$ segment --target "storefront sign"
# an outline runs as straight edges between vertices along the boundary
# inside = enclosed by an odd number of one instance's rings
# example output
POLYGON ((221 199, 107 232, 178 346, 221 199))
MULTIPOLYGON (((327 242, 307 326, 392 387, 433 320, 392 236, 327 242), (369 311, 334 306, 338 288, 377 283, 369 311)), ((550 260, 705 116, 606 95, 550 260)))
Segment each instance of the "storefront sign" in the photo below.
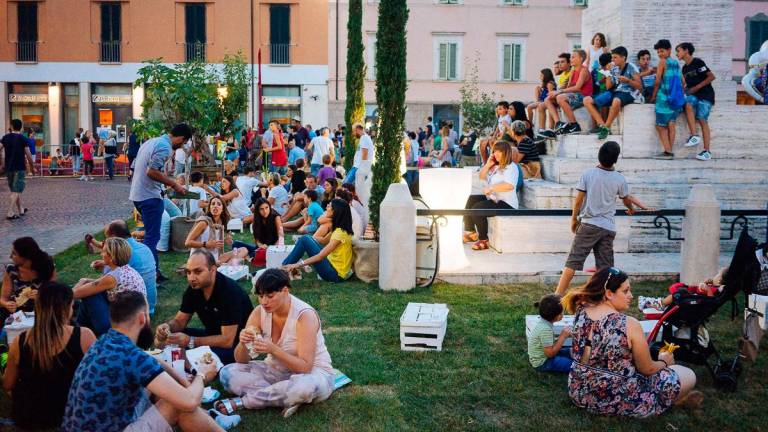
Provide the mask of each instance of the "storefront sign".
POLYGON ((113 123, 113 114, 112 110, 104 109, 100 109, 98 113, 99 115, 99 124, 102 125, 110 125, 110 127, 113 123))
POLYGON ((26 94, 10 93, 9 96, 9 102, 14 103, 48 103, 48 94, 26 94))
POLYGON ((295 96, 262 96, 262 103, 265 105, 293 105, 297 106, 301 105, 301 97, 295 96))
POLYGON ((133 99, 131 95, 103 95, 94 94, 92 97, 92 103, 103 103, 126 104, 132 104, 133 99))

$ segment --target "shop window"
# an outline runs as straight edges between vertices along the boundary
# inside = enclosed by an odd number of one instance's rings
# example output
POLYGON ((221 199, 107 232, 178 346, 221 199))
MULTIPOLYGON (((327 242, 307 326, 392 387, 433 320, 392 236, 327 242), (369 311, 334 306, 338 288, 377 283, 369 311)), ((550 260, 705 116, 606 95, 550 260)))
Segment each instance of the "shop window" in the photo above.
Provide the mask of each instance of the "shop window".
POLYGON ((37 62, 38 24, 38 4, 35 2, 18 2, 17 6, 18 30, 17 39, 16 62, 37 62))
POLYGON ((206 56, 205 50, 206 46, 206 5, 203 3, 190 3, 185 5, 185 58, 187 62, 194 61, 206 61, 206 56))
POLYGON ((106 63, 119 63, 121 60, 121 5, 117 2, 105 2, 100 4, 101 16, 101 56, 100 61, 106 63))

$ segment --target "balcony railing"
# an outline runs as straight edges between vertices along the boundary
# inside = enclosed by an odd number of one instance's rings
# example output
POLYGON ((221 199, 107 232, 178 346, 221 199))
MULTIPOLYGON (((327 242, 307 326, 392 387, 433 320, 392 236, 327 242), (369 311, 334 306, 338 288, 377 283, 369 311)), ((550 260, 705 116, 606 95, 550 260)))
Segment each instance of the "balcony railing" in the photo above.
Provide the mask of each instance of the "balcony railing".
POLYGON ((107 41, 101 42, 100 53, 100 63, 121 63, 121 41, 107 41))
POLYGON ((290 64, 290 44, 284 43, 286 44, 270 44, 270 64, 290 64))
POLYGON ((185 45, 185 61, 188 62, 198 61, 205 62, 206 60, 206 42, 187 42, 185 45))
POLYGON ((16 43, 16 62, 37 62, 37 41, 20 41, 16 43))

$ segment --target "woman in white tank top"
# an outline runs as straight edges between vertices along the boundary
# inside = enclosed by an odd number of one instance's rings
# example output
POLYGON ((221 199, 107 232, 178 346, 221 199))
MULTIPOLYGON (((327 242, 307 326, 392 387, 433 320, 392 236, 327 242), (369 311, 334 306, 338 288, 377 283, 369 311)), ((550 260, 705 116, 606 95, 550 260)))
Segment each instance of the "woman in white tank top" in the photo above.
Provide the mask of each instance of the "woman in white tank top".
POLYGON ((259 298, 260 306, 253 311, 239 337, 240 342, 235 350, 236 363, 225 366, 220 372, 220 380, 225 390, 241 397, 218 401, 214 407, 227 415, 240 408, 259 409, 270 407, 282 407, 284 417, 292 416, 301 404, 325 401, 334 391, 334 374, 330 355, 326 347, 318 314, 311 306, 290 294, 290 280, 286 272, 279 269, 268 269, 256 282, 254 289, 259 298), (264 361, 252 361, 257 356, 264 353, 268 354, 264 361))

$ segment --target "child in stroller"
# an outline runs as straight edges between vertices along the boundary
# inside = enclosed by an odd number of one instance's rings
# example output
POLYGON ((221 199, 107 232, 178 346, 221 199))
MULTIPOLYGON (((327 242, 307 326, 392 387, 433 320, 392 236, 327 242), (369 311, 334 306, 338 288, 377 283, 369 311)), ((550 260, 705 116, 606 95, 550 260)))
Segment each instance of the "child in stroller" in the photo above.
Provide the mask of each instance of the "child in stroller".
POLYGON ((673 303, 673 297, 679 290, 684 290, 688 293, 710 297, 714 297, 724 289, 724 281, 727 276, 728 267, 723 267, 714 277, 703 282, 697 285, 689 285, 679 282, 670 285, 669 290, 669 295, 665 297, 649 297, 639 296, 638 301, 638 307, 641 311, 645 311, 651 309, 662 312, 665 308, 673 303))

